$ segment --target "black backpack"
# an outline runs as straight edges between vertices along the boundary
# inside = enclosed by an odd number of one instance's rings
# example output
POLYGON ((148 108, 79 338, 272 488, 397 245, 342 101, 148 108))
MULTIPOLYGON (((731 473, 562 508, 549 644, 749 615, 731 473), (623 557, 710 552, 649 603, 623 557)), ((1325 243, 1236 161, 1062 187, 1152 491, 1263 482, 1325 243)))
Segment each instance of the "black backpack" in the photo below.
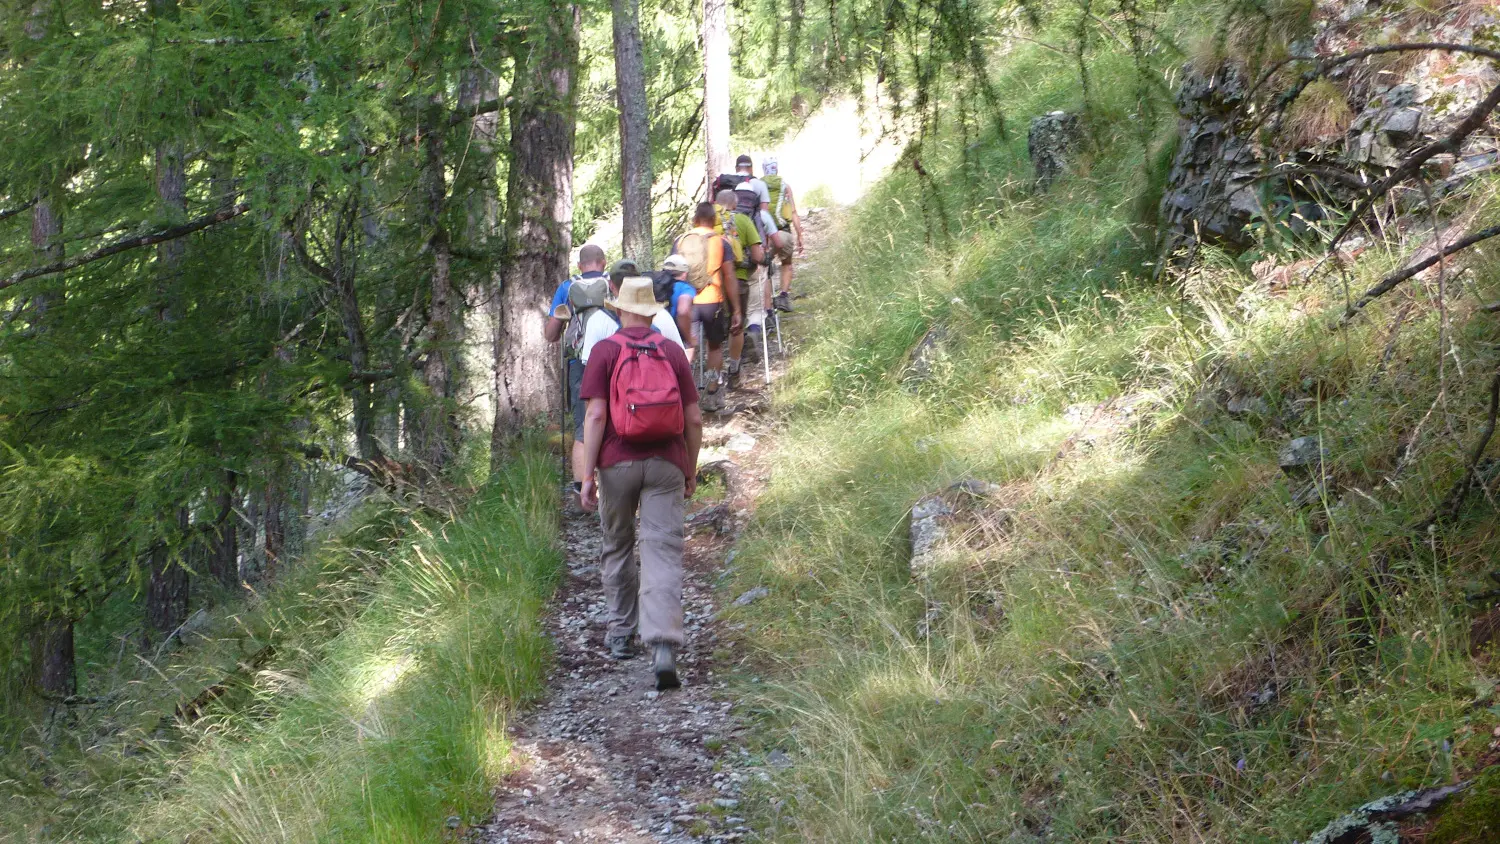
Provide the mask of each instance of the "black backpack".
POLYGON ((672 291, 676 280, 671 272, 664 270, 658 270, 648 274, 652 281, 655 301, 669 306, 669 314, 675 317, 675 313, 671 312, 672 291))
POLYGON ((716 177, 713 186, 712 194, 710 201, 716 200, 718 194, 724 190, 734 190, 742 183, 749 180, 750 177, 744 174, 735 173, 731 174, 722 174, 716 177))

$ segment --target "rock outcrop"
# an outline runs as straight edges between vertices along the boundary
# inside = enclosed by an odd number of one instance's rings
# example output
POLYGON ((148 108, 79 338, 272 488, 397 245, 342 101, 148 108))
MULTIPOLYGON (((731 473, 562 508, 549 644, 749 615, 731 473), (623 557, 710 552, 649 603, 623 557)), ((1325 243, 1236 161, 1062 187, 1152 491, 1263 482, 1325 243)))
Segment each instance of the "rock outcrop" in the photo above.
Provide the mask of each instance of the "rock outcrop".
MULTIPOLYGON (((1437 50, 1404 52, 1400 63, 1376 57, 1340 65, 1305 89, 1297 102, 1282 102, 1310 62, 1342 56, 1381 41, 1475 43, 1483 32, 1500 26, 1500 10, 1471 8, 1450 12, 1441 20, 1392 14, 1374 6, 1342 4, 1323 15, 1318 32, 1291 45, 1291 52, 1308 60, 1263 84, 1238 60, 1226 59, 1211 71, 1189 62, 1175 100, 1179 118, 1178 149, 1168 173, 1159 208, 1160 267, 1178 263, 1201 242, 1238 250, 1251 245, 1250 226, 1258 220, 1302 237, 1318 221, 1345 217, 1372 186, 1401 164, 1413 150, 1449 134, 1500 80, 1500 73, 1484 58, 1437 50)), ((1500 141, 1491 130, 1473 133, 1456 153, 1435 156, 1424 170, 1436 197, 1460 189, 1476 174, 1500 166, 1500 141)), ((1424 192, 1409 187, 1392 195, 1397 214, 1422 209, 1424 192)))
POLYGON ((1046 192, 1055 180, 1066 172, 1069 162, 1081 141, 1083 133, 1082 121, 1078 115, 1062 111, 1055 111, 1032 119, 1028 134, 1028 151, 1035 173, 1035 187, 1038 192, 1046 192))

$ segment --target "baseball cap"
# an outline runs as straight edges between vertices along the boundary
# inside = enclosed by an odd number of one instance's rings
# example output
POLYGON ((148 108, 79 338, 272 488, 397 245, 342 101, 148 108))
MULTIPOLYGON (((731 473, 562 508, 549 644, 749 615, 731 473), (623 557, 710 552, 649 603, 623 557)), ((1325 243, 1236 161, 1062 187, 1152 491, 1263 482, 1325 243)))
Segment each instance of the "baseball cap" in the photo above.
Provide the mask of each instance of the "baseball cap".
POLYGON ((688 263, 681 255, 673 254, 664 259, 661 266, 663 270, 674 273, 681 272, 686 272, 690 269, 688 263))
POLYGON ((749 155, 741 154, 736 160, 736 169, 743 167, 753 167, 753 163, 751 158, 749 155))
POLYGON ((616 261, 609 270, 609 274, 612 279, 617 281, 625 277, 640 275, 636 262, 627 258, 616 261))

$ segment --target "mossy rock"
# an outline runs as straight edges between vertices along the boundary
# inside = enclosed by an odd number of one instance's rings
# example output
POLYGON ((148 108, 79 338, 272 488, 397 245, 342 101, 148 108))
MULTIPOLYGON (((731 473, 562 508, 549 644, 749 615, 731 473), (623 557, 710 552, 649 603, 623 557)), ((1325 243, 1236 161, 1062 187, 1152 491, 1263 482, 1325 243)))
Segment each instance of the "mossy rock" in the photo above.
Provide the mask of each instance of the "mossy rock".
POLYGON ((1427 840, 1428 844, 1486 844, 1500 840, 1500 767, 1492 767, 1479 777, 1465 793, 1442 814, 1427 840))

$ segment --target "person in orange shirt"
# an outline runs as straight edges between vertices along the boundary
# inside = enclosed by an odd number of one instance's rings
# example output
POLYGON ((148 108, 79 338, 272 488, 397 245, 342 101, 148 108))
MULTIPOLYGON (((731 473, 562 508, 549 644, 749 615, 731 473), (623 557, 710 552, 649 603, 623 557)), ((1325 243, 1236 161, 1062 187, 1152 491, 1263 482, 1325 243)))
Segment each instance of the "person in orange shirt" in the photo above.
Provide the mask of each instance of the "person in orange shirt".
POLYGON ((720 370, 723 365, 723 344, 731 332, 739 329, 745 318, 740 306, 739 284, 734 270, 733 253, 724 236, 714 231, 717 218, 715 206, 710 202, 702 202, 696 207, 693 220, 694 227, 674 242, 673 254, 681 254, 689 265, 688 276, 698 291, 693 300, 693 321, 701 326, 701 339, 709 345, 705 361, 706 381, 701 399, 702 409, 711 412, 723 410, 724 402, 720 370))

